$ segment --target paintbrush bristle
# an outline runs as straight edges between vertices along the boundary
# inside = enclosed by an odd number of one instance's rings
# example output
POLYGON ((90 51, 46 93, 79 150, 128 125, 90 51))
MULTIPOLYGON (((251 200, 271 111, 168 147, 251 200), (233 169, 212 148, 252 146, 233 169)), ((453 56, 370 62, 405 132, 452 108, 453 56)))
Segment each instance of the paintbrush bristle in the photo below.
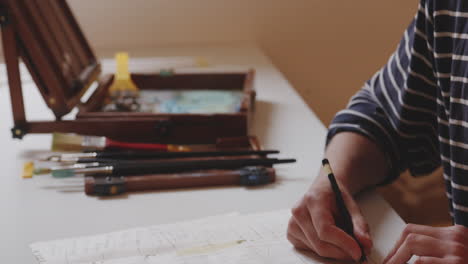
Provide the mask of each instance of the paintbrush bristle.
POLYGON ((74 134, 69 134, 55 133, 53 134, 52 143, 52 148, 51 146, 52 151, 80 151, 84 148, 82 146, 83 140, 83 136, 78 135, 74 134))

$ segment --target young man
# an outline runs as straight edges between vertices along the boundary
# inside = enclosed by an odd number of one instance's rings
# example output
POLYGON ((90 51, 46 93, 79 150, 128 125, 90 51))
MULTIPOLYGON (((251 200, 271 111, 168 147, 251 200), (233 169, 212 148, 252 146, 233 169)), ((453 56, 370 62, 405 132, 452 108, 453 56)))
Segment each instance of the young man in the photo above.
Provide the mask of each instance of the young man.
MULTIPOLYGON (((419 257, 417 263, 444 264, 468 263, 468 0, 421 0, 416 17, 407 30, 397 50, 382 69, 374 75, 350 101, 346 109, 339 112, 330 125, 325 156, 329 159, 344 194, 344 198, 353 219, 356 237, 368 252, 372 248, 372 242, 367 225, 353 197, 363 189, 390 182, 407 168, 414 175, 426 174, 438 167, 443 166, 454 226, 441 228, 409 224, 384 262, 390 264, 404 264, 414 255, 419 257)), ((361 253, 356 241, 335 225, 336 204, 327 178, 323 170, 303 198, 292 211, 293 215, 288 226, 288 239, 298 248, 309 249, 324 257, 359 260, 361 253)))

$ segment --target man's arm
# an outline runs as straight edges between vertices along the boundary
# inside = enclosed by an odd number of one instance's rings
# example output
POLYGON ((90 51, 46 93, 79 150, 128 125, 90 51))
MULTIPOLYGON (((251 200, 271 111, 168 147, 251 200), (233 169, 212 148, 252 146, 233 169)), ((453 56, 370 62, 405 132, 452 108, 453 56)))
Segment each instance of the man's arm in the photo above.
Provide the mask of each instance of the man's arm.
MULTIPOLYGON (((311 249, 321 256, 342 259, 353 259, 358 260, 361 256, 360 248, 353 238, 340 229, 335 224, 334 215, 337 210, 335 203, 335 198, 326 174, 322 170, 314 183, 301 200, 292 210, 293 216, 289 222, 288 238, 297 248, 311 249)), ((372 244, 367 224, 352 196, 364 189, 373 186, 383 181, 388 170, 387 162, 383 153, 375 144, 367 138, 355 133, 344 132, 337 135, 330 141, 325 155, 329 160, 341 189, 344 199, 352 217, 356 236, 367 252, 371 250, 372 244)))
MULTIPOLYGON (((420 0, 420 5, 416 17, 407 29, 398 48, 389 59, 388 63, 369 80, 364 87, 351 100, 347 107, 336 115, 329 129, 326 156, 330 161, 341 186, 343 197, 353 220, 355 236, 367 251, 372 245, 366 222, 352 196, 365 188, 389 182, 397 177, 404 170, 408 169, 414 174, 425 174, 440 166, 440 155, 438 147, 437 121, 438 95, 437 79, 434 74, 432 47, 429 39, 433 34, 433 18, 427 18, 426 14, 430 15, 432 6, 424 0, 420 0)), ((288 238, 296 247, 313 250, 321 256, 340 259, 359 259, 361 254, 358 244, 342 230, 337 227, 335 221, 338 215, 333 193, 322 171, 304 196, 293 209, 288 229, 288 238)))
MULTIPOLYGON (((367 138, 358 134, 350 132, 343 132, 333 137, 326 150, 325 155, 329 160, 333 168, 335 175, 342 186, 344 187, 353 195, 367 188, 376 186, 385 180, 389 170, 386 158, 381 149, 373 142, 367 138)), ((327 176, 321 173, 317 180, 320 182, 328 182, 327 176)))

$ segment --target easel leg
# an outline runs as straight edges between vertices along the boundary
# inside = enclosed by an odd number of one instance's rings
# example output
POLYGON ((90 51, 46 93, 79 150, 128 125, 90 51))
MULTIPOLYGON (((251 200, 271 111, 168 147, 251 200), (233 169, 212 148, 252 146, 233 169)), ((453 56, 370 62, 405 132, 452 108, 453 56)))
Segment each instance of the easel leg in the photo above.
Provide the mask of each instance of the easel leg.
MULTIPOLYGON (((14 138, 22 138, 26 132, 26 118, 23 97, 19 65, 19 54, 15 31, 13 25, 5 22, 2 26, 3 51, 7 68, 8 80, 11 100, 12 110, 15 125, 12 131, 14 138)), ((1 16, 7 16, 7 14, 2 14, 1 16)), ((4 21, 9 18, 4 17, 4 21)))

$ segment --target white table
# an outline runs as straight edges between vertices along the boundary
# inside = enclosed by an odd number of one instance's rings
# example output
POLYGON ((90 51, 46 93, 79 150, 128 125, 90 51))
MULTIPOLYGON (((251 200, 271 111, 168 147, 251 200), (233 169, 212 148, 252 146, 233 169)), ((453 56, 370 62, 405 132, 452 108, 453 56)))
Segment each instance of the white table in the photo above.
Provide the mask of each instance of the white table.
MULTIPOLYGON (((324 126, 265 55, 255 45, 243 44, 231 46, 194 48, 190 47, 166 48, 147 51, 132 52, 132 56, 203 56, 212 64, 228 67, 254 67, 257 72, 255 84, 258 94, 257 106, 252 134, 257 135, 265 148, 281 150, 281 157, 291 157, 299 159, 297 164, 277 166, 278 182, 265 188, 251 189, 240 187, 214 188, 138 193, 114 199, 101 199, 87 196, 82 192, 61 192, 55 189, 44 188, 44 185, 58 184, 49 176, 28 180, 21 179, 20 174, 24 161, 31 159, 38 152, 49 149, 51 139, 50 135, 28 135, 21 141, 11 139, 10 129, 12 122, 8 91, 4 79, 0 83, 0 114, 2 118, 0 125, 0 144, 1 148, 0 163, 2 167, 0 191, 0 262, 5 263, 36 263, 28 246, 31 242, 94 234, 129 228, 197 218, 236 211, 242 213, 260 212, 291 207, 299 199, 311 182, 319 168, 323 152, 326 130, 324 126)), ((44 105, 34 84, 26 77, 24 90, 28 118, 52 118, 51 113, 44 105)))

